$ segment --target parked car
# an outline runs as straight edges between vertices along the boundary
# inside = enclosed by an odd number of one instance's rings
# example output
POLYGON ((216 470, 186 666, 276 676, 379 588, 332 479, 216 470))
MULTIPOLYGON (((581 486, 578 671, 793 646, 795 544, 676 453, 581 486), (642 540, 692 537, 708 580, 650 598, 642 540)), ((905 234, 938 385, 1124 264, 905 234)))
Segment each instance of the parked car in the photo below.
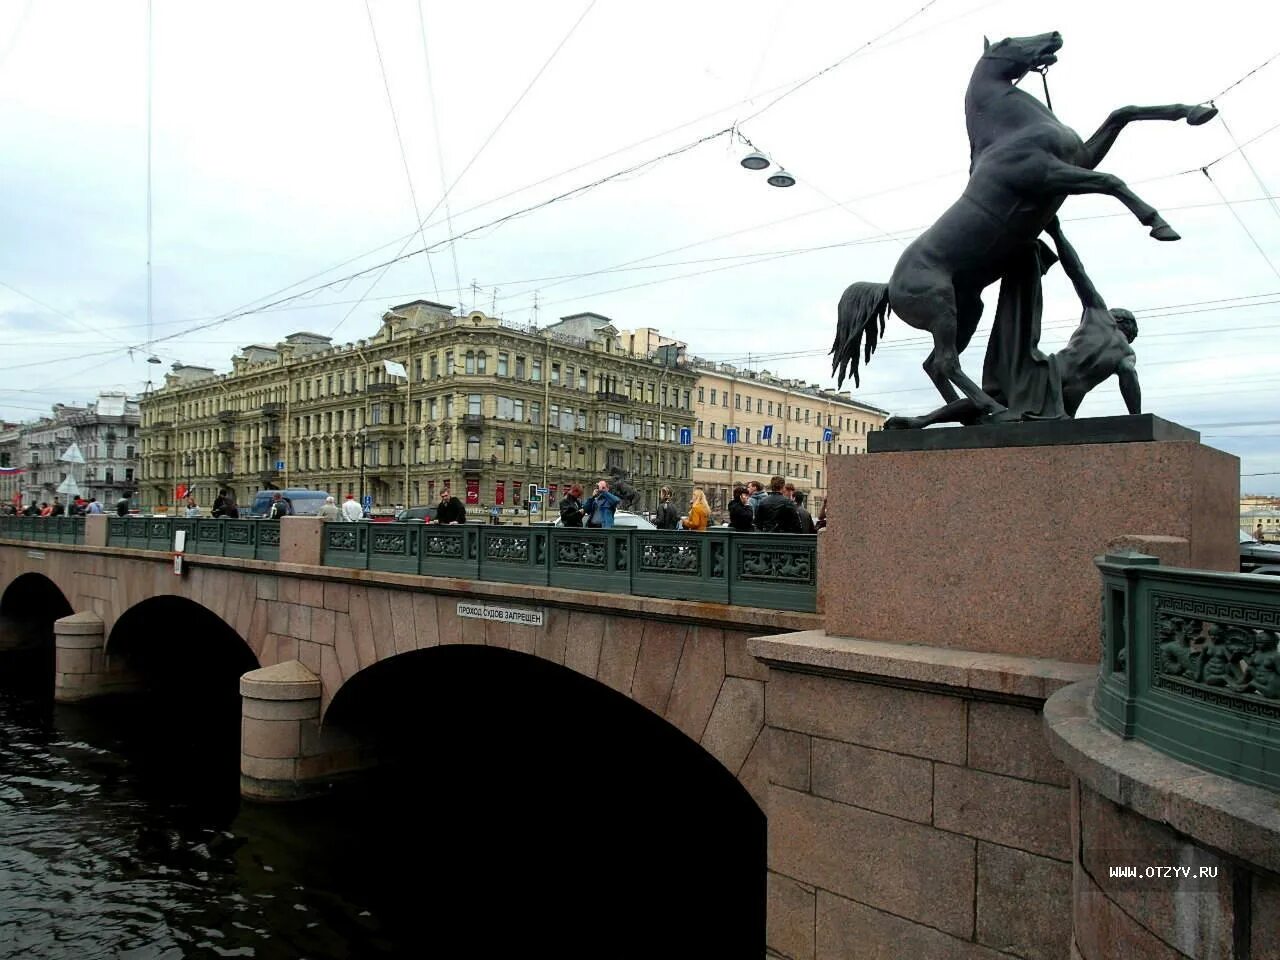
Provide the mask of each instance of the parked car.
MULTIPOLYGON (((657 529, 655 525, 642 516, 627 511, 617 510, 614 516, 614 526, 620 528, 627 528, 647 530, 657 529)), ((552 525, 559 527, 564 527, 563 521, 558 519, 552 525)))
POLYGON ((274 494, 279 493, 290 502, 293 515, 316 516, 329 494, 325 491, 299 488, 276 490, 261 490, 256 493, 247 511, 242 511, 242 516, 253 518, 264 518, 268 516, 274 494))
POLYGON ((439 508, 437 504, 427 506, 417 506, 405 508, 397 512, 394 517, 395 522, 406 522, 419 521, 429 523, 435 521, 439 508))
POLYGON ((1240 568, 1241 573, 1259 573, 1271 575, 1280 574, 1280 545, 1262 544, 1242 529, 1239 534, 1240 568))

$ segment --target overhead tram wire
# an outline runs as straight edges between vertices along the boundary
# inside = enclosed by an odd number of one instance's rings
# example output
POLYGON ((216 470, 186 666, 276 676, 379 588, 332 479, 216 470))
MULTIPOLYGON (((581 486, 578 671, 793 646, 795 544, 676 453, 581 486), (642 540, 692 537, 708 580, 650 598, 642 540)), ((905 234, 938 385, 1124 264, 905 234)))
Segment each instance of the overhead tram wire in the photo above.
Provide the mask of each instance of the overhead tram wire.
MULTIPOLYGON (((425 249, 426 243, 421 216, 409 163, 393 99, 369 0, 365 0, 364 4, 371 37, 373 43, 405 176, 420 240, 425 249)), ((439 300, 439 288, 429 252, 425 256, 434 296, 439 300)))
MULTIPOLYGON (((443 192, 440 199, 424 218, 419 218, 418 231, 424 230, 425 221, 437 211, 483 153, 518 107, 524 100, 594 6, 598 0, 589 0, 587 6, 523 90, 472 156, 459 174, 443 192)), ((330 331, 330 337, 346 322, 362 302, 368 298, 392 266, 402 258, 412 238, 412 233, 399 250, 397 256, 383 265, 361 298, 330 331)), ((431 248, 424 244, 421 252, 427 253, 431 248)), ((454 243, 459 237, 450 237, 449 243, 454 243)))
POLYGON ((1236 221, 1277 278, 1280 278, 1280 270, 1256 238, 1245 222, 1227 199, 1211 175, 1207 166, 1200 170, 1232 214, 1236 221))
MULTIPOLYGON (((1247 167, 1264 194, 1271 194, 1269 190, 1252 162, 1227 123, 1224 114, 1219 110, 1218 119, 1229 136, 1247 167)), ((1272 211, 1280 219, 1280 208, 1277 204, 1275 198, 1271 196, 1270 203, 1272 211)))

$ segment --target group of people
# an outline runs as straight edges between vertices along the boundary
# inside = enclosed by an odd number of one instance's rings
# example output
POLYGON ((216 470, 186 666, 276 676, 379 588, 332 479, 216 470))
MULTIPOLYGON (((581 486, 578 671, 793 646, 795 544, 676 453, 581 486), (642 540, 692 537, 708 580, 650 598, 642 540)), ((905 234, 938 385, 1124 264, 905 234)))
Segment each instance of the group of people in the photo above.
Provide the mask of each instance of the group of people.
MULTIPOLYGON (((805 507, 805 495, 782 477, 776 476, 770 479, 768 494, 759 481, 751 481, 745 486, 736 486, 729 508, 728 526, 733 529, 750 532, 815 533, 825 526, 825 509, 816 524, 805 507)), ((566 527, 587 527, 612 528, 621 498, 612 491, 609 480, 600 479, 590 497, 584 501, 582 487, 574 484, 559 503, 561 524, 566 527)), ((672 502, 673 491, 665 486, 660 489, 660 501, 654 516, 654 524, 658 529, 704 531, 712 525, 712 512, 703 489, 694 488, 687 513, 681 514, 672 502)))
MULTIPOLYGON (((64 505, 59 498, 55 497, 52 503, 46 502, 37 503, 33 501, 24 508, 19 502, 4 504, 0 509, 0 514, 11 516, 41 517, 45 518, 67 516, 81 516, 106 513, 103 506, 95 497, 84 498, 76 495, 69 505, 64 505)), ((129 499, 123 496, 116 504, 116 513, 120 516, 127 516, 129 512, 129 499)))

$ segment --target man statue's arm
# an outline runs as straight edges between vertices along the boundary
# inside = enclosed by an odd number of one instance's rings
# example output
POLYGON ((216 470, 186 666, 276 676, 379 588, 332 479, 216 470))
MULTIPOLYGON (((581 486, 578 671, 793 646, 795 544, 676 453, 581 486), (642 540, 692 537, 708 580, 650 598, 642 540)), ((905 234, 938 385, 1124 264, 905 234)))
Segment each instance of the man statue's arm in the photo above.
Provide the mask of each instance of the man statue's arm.
POLYGON ((1075 250, 1066 239, 1056 216, 1047 227, 1046 231, 1054 241, 1063 269, 1072 283, 1084 308, 1107 308, 1105 303, 1087 275, 1075 250))
POLYGON ((1121 394, 1131 415, 1141 414, 1141 391, 1136 368, 1136 356, 1130 352, 1121 362, 1117 371, 1120 383, 1121 394))

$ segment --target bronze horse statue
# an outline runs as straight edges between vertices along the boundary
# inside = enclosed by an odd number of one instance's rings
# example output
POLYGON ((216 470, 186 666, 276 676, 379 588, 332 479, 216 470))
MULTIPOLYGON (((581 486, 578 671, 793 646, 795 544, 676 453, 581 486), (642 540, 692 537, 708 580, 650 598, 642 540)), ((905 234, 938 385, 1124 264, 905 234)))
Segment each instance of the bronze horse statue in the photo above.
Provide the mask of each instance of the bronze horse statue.
POLYGON ((1115 110, 1086 142, 1037 99, 1016 86, 1029 71, 1043 71, 1055 61, 1063 40, 1057 31, 1030 37, 1008 38, 985 46, 966 90, 965 109, 971 156, 970 177, 961 197, 901 254, 888 284, 854 283, 844 293, 839 303, 832 369, 841 385, 850 371, 859 385, 859 352, 869 363, 891 310, 910 325, 931 334, 935 344, 923 367, 947 404, 957 400, 957 389, 973 402, 982 420, 1007 419, 1007 408, 987 394, 961 369, 959 358, 975 332, 983 310, 982 290, 1002 277, 1013 255, 1036 243, 1069 194, 1109 194, 1124 204, 1157 240, 1174 241, 1180 236, 1117 176, 1094 171, 1127 123, 1138 120, 1185 120, 1191 125, 1201 125, 1216 116, 1217 108, 1207 105, 1126 106, 1115 110))

